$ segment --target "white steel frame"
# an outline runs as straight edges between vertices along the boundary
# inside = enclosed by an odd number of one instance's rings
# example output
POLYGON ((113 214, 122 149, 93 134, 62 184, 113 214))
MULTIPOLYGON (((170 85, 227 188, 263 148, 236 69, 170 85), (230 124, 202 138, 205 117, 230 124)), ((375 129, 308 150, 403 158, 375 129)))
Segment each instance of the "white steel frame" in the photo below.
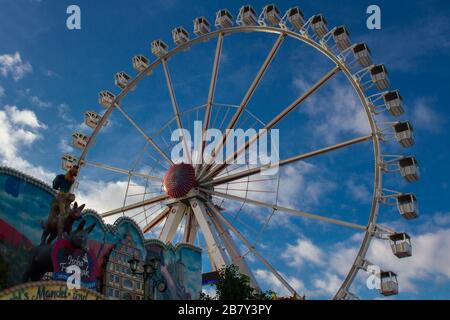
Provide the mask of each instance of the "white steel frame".
MULTIPOLYGON (((215 186, 232 182, 258 173, 269 168, 263 167, 252 168, 224 176, 224 170, 228 171, 229 163, 247 149, 253 143, 259 139, 259 134, 237 151, 224 165, 197 165, 196 169, 199 187, 182 199, 169 200, 168 195, 162 194, 103 213, 103 217, 113 216, 131 210, 155 204, 162 203, 166 205, 142 229, 147 232, 164 222, 160 237, 165 242, 171 241, 182 219, 186 219, 185 229, 183 237, 184 241, 194 243, 197 229, 201 230, 204 236, 212 268, 216 270, 231 261, 239 265, 244 273, 250 276, 254 287, 258 286, 249 268, 230 235, 231 230, 293 295, 298 295, 296 291, 235 227, 225 218, 221 211, 212 201, 212 196, 250 203, 254 205, 278 211, 284 211, 304 218, 315 219, 364 231, 364 237, 354 262, 334 298, 342 298, 350 294, 348 290, 361 266, 375 232, 382 190, 382 178, 383 158, 381 153, 379 132, 369 100, 365 95, 365 90, 347 65, 344 57, 336 53, 308 33, 308 21, 303 29, 296 32, 283 25, 275 27, 265 25, 245 26, 235 26, 215 30, 192 39, 176 47, 163 56, 156 59, 129 81, 112 102, 93 131, 86 146, 78 160, 78 164, 86 164, 86 158, 95 138, 114 110, 118 109, 160 155, 168 165, 174 164, 167 155, 124 110, 121 103, 124 98, 141 80, 150 75, 155 68, 162 64, 178 128, 182 128, 182 123, 168 67, 168 61, 178 53, 210 39, 217 38, 217 42, 207 101, 205 107, 204 130, 209 129, 211 118, 211 110, 213 106, 223 41, 225 36, 245 32, 276 34, 278 37, 226 128, 230 129, 235 126, 285 39, 289 38, 300 41, 312 47, 329 59, 335 66, 305 93, 287 107, 266 125, 265 129, 271 129, 287 115, 338 73, 342 72, 349 81, 366 113, 371 130, 370 134, 280 161, 279 165, 284 165, 367 141, 372 141, 374 154, 374 174, 372 203, 367 225, 360 225, 298 210, 231 195, 213 190, 215 186)), ((90 162, 90 164, 109 170, 128 174, 129 176, 138 175, 147 180, 155 180, 159 178, 101 164, 90 162)), ((221 144, 216 148, 215 153, 220 150, 226 141, 228 135, 224 133, 221 144)))

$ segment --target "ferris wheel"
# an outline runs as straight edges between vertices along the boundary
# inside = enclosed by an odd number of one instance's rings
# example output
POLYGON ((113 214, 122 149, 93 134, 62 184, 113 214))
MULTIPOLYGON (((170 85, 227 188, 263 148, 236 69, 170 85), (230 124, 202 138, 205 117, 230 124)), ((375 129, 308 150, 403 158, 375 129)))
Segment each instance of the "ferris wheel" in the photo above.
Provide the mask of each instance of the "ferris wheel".
MULTIPOLYGON (((116 95, 105 89, 99 93, 99 103, 107 110, 101 115, 94 111, 85 112, 85 124, 93 130, 90 135, 78 132, 73 133, 73 145, 82 150, 81 156, 63 155, 62 166, 67 169, 76 164, 126 175, 128 180, 122 206, 102 213, 103 218, 127 216, 135 220, 144 232, 166 243, 179 241, 202 246, 208 255, 211 272, 231 263, 237 265, 241 272, 249 276, 254 287, 260 287, 246 256, 252 254, 294 297, 299 294, 288 281, 258 249, 258 245, 269 233, 269 226, 276 215, 288 214, 320 223, 329 223, 341 228, 350 228, 362 233, 359 250, 347 274, 333 298, 338 299, 356 299, 350 288, 359 271, 364 270, 377 261, 369 262, 366 257, 372 238, 379 238, 388 241, 395 256, 401 259, 412 255, 410 235, 398 232, 376 222, 381 205, 395 205, 402 217, 409 220, 418 217, 418 203, 414 194, 386 188, 382 185, 382 176, 397 172, 409 183, 419 179, 418 162, 414 156, 385 154, 384 145, 396 142, 405 149, 414 145, 412 125, 407 121, 385 120, 390 117, 398 117, 404 114, 403 99, 398 90, 391 90, 387 68, 382 64, 374 64, 368 44, 352 42, 345 26, 330 28, 324 16, 319 14, 306 18, 299 7, 290 8, 283 16, 276 5, 271 4, 264 7, 260 16, 249 4, 240 8, 236 21, 227 9, 218 10, 215 17, 214 29, 205 17, 194 18, 193 39, 185 28, 179 26, 171 31, 175 46, 172 50, 162 39, 151 42, 151 53, 157 58, 152 61, 141 54, 132 57, 132 65, 137 73, 133 76, 123 72, 115 73, 115 84, 121 91, 116 95), (265 175, 266 165, 235 164, 234 160, 248 154, 250 147, 263 137, 258 132, 242 145, 223 163, 215 161, 215 155, 226 145, 229 129, 241 127, 270 130, 278 127, 283 120, 338 74, 343 74, 348 81, 348 85, 356 94, 370 127, 370 133, 283 159, 276 164, 281 168, 359 144, 370 144, 373 149, 373 192, 366 224, 353 223, 345 219, 311 213, 279 204, 280 188, 284 178, 279 174, 265 175), (279 50, 285 41, 298 41, 314 49, 316 53, 326 57, 334 66, 318 81, 266 123, 247 108, 250 101, 279 50), (215 100, 223 45, 228 38, 242 33, 251 34, 275 35, 276 39, 241 101, 235 104, 223 103, 215 100), (195 49, 198 44, 215 41, 207 101, 201 105, 180 109, 169 68, 170 61, 179 53, 195 49), (136 134, 144 139, 145 145, 131 166, 125 169, 88 159, 88 152, 94 148, 97 135, 106 125, 113 111, 123 116, 136 134), (124 98, 138 91, 139 83, 152 75, 157 68, 162 68, 169 95, 173 115, 150 135, 128 111, 123 102, 124 98), (219 128, 222 133, 221 138, 211 154, 212 163, 195 164, 192 158, 204 156, 204 143, 196 151, 190 146, 186 161, 171 159, 170 152, 175 145, 170 138, 174 129, 193 130, 195 120, 203 121, 202 133, 211 128, 219 128), (268 213, 258 223, 242 218, 249 206, 268 213), (253 231, 253 239, 248 239, 242 227, 253 231)), ((389 270, 381 270, 379 292, 386 296, 399 293, 396 274, 389 270)))

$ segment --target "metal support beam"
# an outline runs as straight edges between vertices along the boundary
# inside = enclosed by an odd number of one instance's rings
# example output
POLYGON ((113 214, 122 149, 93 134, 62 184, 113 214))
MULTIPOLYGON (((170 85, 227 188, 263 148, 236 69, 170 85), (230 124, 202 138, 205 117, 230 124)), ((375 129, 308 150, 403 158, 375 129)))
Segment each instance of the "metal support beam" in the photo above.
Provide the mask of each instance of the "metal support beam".
POLYGON ((198 227, 199 227, 194 215, 191 209, 189 207, 189 209, 185 216, 186 221, 185 226, 183 238, 183 242, 191 244, 194 244, 194 242, 196 238, 198 227))
POLYGON ((203 185, 216 185, 223 184, 228 182, 233 181, 256 174, 261 172, 272 168, 277 166, 281 166, 298 161, 339 149, 355 144, 367 141, 373 138, 372 134, 368 135, 346 141, 330 146, 310 152, 302 154, 283 160, 279 161, 278 165, 271 165, 261 166, 239 172, 237 173, 213 180, 204 182, 203 185))
MULTIPOLYGON (((167 86, 168 87, 172 105, 175 117, 177 124, 179 130, 183 129, 183 127, 180 115, 179 109, 174 90, 171 78, 166 59, 162 59, 162 64, 166 80, 167 86)), ((191 155, 191 151, 187 144, 186 140, 183 133, 182 137, 185 149, 187 151, 188 163, 192 163, 191 155)))
POLYGON ((184 204, 180 203, 171 207, 164 225, 159 238, 162 242, 167 243, 172 241, 179 226, 184 216, 185 212, 187 208, 184 204))
POLYGON ((138 202, 125 206, 114 209, 100 214, 103 218, 110 216, 127 211, 142 207, 152 204, 160 202, 164 200, 168 199, 168 195, 161 195, 142 201, 138 202))
POLYGON ((151 176, 143 173, 128 170, 117 167, 104 164, 97 162, 89 161, 85 161, 84 164, 91 166, 96 167, 110 171, 125 174, 131 176, 139 177, 150 180, 155 181, 162 182, 162 178, 160 177, 151 176))
POLYGON ((160 147, 155 143, 153 139, 151 139, 137 123, 119 106, 117 105, 116 107, 122 114, 139 132, 146 140, 149 143, 153 146, 156 150, 169 164, 173 164, 172 160, 168 156, 168 155, 164 153, 160 147))
POLYGON ((194 214, 197 221, 199 225, 205 239, 206 243, 207 250, 211 261, 211 266, 214 271, 220 269, 225 266, 229 264, 229 259, 226 253, 220 244, 220 241, 215 230, 210 218, 202 201, 195 199, 190 199, 189 201, 194 214))
POLYGON ((248 248, 274 275, 288 290, 293 296, 298 296, 298 295, 294 288, 285 280, 267 260, 263 257, 245 237, 222 215, 218 215, 218 217, 229 229, 233 231, 236 235, 248 248))
MULTIPOLYGON (((231 129, 235 126, 244 110, 247 106, 254 93, 259 85, 269 66, 273 60, 281 46, 285 38, 286 34, 281 33, 278 37, 269 53, 266 58, 264 62, 261 66, 255 78, 246 93, 237 110, 230 121, 222 137, 213 152, 213 159, 225 144, 230 131, 227 129, 231 129)), ((199 177, 202 177, 204 173, 208 171, 213 165, 209 164, 204 166, 200 172, 199 177)))
POLYGON ((222 214, 215 205, 209 202, 206 202, 208 209, 212 212, 211 219, 216 229, 219 233, 219 236, 223 239, 225 247, 230 257, 233 264, 239 267, 240 272, 248 276, 250 279, 251 286, 258 290, 260 290, 259 286, 244 257, 239 252, 235 243, 233 239, 228 231, 216 215, 222 215, 222 214))
MULTIPOLYGON (((306 92, 304 94, 294 101, 268 123, 263 129, 268 131, 270 130, 292 111, 298 107, 302 103, 320 88, 328 81, 332 78, 341 70, 339 66, 335 66, 332 70, 327 73, 306 92)), ((262 131, 258 131, 257 134, 247 141, 233 155, 226 159, 224 164, 219 165, 212 170, 204 179, 206 180, 210 178, 216 176, 227 166, 237 159, 240 154, 248 149, 250 145, 259 140, 261 135, 262 131)))
POLYGON ((343 226, 361 230, 366 230, 367 228, 366 226, 348 222, 336 219, 325 217, 320 215, 314 214, 309 213, 298 210, 285 207, 273 204, 264 203, 264 202, 251 199, 228 194, 202 188, 198 189, 209 194, 228 199, 238 201, 238 202, 251 204, 262 207, 278 211, 282 211, 299 216, 317 220, 343 226))
MULTIPOLYGON (((208 130, 210 122, 212 105, 213 104, 216 87, 221 56, 223 40, 223 34, 218 34, 215 56, 212 71, 210 84, 208 94, 208 98, 205 110, 204 124, 203 127, 201 150, 199 152, 200 162, 203 162, 203 152, 205 145, 205 139, 206 131, 208 130)), ((200 165, 196 166, 197 171, 201 166, 200 165)))
POLYGON ((162 221, 168 214, 171 208, 167 207, 163 209, 161 213, 160 213, 155 217, 153 218, 151 222, 150 222, 143 228, 143 232, 144 234, 150 231, 162 221))

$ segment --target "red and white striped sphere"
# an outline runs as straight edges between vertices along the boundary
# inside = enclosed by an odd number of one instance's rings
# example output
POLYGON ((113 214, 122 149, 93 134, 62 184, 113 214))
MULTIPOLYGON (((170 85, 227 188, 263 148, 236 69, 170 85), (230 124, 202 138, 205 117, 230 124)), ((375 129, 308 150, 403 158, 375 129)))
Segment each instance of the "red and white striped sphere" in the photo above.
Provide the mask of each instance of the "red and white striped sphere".
POLYGON ((184 196, 196 185, 195 168, 190 164, 181 163, 172 165, 164 177, 163 182, 164 189, 167 195, 172 198, 179 198, 184 196))

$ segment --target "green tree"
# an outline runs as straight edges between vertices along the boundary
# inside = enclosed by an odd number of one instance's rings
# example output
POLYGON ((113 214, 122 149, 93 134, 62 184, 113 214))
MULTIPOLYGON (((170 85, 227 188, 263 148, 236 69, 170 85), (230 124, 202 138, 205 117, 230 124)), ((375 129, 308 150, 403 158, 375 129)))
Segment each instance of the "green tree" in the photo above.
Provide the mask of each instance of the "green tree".
MULTIPOLYGON (((273 295, 272 291, 261 292, 257 290, 250 285, 250 278, 246 275, 240 273, 238 267, 234 265, 229 265, 219 270, 218 280, 216 284, 216 298, 219 300, 270 300, 273 295)), ((204 295, 206 296, 201 297, 205 300, 211 297, 204 295)))

